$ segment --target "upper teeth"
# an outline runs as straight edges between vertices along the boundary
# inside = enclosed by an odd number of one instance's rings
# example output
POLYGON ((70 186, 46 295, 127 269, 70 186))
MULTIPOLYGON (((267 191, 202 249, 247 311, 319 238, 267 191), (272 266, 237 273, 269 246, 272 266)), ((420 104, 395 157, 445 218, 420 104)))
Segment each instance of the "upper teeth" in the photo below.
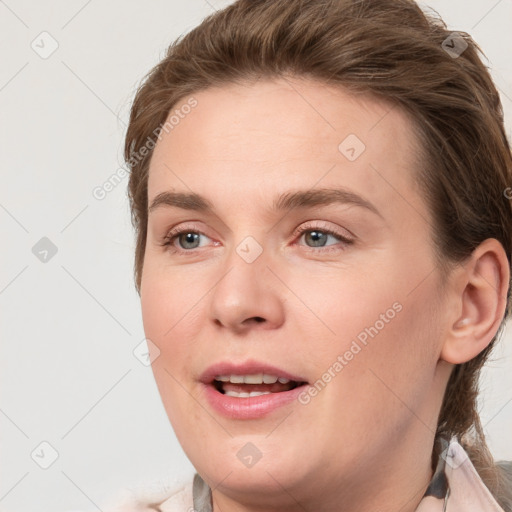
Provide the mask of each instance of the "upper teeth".
POLYGON ((272 384, 278 381, 283 384, 289 383, 291 381, 289 379, 261 373, 257 374, 245 375, 220 375, 215 377, 215 380, 223 382, 230 382, 236 384, 244 383, 245 384, 272 384))

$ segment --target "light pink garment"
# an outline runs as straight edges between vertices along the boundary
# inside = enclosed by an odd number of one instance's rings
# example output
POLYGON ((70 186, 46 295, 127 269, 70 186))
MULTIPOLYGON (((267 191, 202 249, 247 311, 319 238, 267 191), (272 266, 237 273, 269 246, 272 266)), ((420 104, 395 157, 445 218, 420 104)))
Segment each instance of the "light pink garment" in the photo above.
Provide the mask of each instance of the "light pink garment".
MULTIPOLYGON (((446 512, 503 512, 503 511, 481 479, 464 449, 454 437, 451 441, 447 451, 444 455, 445 461, 445 473, 447 477, 449 487, 449 491, 447 501, 446 512)), ((438 510, 438 509, 421 508, 422 502, 416 512, 426 512, 438 510)))
POLYGON ((417 507, 416 512, 504 512, 481 479, 463 447, 458 442, 454 436, 447 447, 442 453, 436 473, 442 471, 447 478, 448 490, 444 498, 437 498, 433 496, 425 496, 417 507))

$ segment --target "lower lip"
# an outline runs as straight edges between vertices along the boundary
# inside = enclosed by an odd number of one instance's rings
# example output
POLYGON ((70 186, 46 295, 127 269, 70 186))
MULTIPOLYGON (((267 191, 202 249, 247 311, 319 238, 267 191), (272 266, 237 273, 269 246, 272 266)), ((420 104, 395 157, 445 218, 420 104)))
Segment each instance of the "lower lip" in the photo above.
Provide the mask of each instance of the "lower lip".
POLYGON ((306 386, 300 386, 288 391, 273 393, 251 397, 238 398, 223 394, 216 390, 213 385, 208 385, 204 384, 205 392, 207 400, 214 410, 227 417, 233 419, 255 419, 263 417, 269 414, 277 409, 297 400, 298 396, 306 386))

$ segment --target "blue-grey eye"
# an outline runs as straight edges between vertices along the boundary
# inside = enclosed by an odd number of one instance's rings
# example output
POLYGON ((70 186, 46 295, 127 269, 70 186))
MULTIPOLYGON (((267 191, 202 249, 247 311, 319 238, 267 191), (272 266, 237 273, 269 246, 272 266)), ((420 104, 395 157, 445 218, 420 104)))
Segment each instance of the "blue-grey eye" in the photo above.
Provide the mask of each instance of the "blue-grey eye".
POLYGON ((329 236, 334 238, 332 234, 319 230, 310 230, 304 233, 305 241, 309 244, 307 239, 311 240, 311 247, 322 247, 326 245, 329 236))
POLYGON ((184 249, 193 249, 199 247, 200 238, 201 234, 192 232, 186 232, 188 233, 183 233, 179 235, 178 239, 180 247, 184 249))

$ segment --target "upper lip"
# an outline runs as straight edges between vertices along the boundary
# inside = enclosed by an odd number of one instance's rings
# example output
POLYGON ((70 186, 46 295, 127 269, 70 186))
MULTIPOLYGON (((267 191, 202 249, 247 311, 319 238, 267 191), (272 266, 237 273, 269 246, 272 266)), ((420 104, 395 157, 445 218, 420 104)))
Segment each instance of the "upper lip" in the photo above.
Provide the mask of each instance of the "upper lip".
POLYGON ((300 376, 293 374, 275 366, 253 360, 252 360, 237 364, 229 361, 215 363, 207 368, 199 377, 200 382, 207 384, 211 384, 217 376, 226 375, 250 375, 263 373, 269 375, 286 378, 292 381, 302 383, 306 382, 306 379, 300 376))

